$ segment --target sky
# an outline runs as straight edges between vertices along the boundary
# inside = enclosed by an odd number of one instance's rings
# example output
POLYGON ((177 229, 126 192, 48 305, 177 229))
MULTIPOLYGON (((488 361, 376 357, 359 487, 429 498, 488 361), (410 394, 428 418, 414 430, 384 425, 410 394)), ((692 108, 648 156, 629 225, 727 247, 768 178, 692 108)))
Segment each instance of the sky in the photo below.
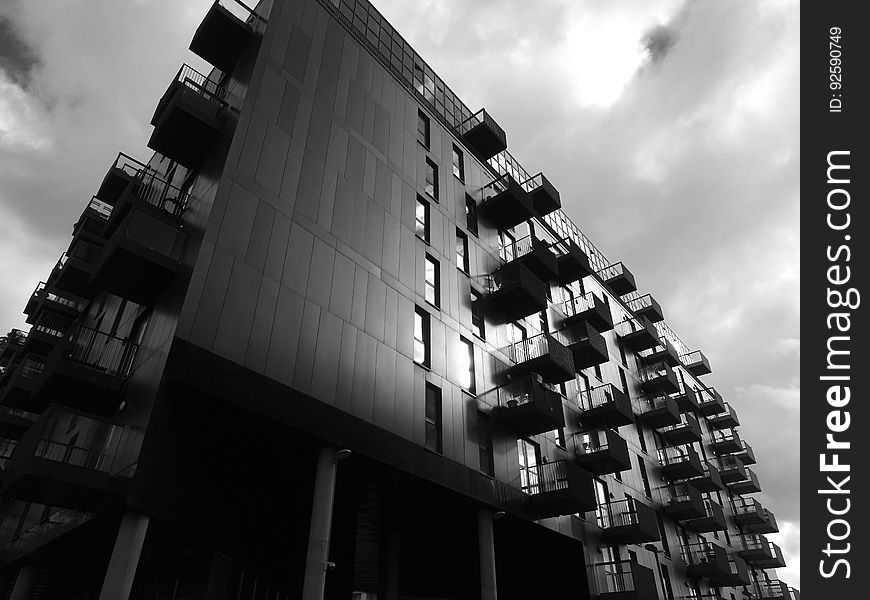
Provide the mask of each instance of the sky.
MULTIPOLYGON (((757 498, 776 513, 781 533, 767 536, 782 547, 789 565, 778 576, 799 589, 799 310, 799 2, 795 0, 425 0, 375 0, 375 5, 470 108, 485 107, 508 133, 509 150, 531 172, 542 170, 560 191, 564 210, 611 261, 623 261, 636 277, 641 293, 650 292, 662 305, 667 323, 693 349, 702 349, 714 370, 704 378, 736 408, 743 424, 739 433, 754 447, 760 463, 754 467, 764 490, 757 498)), ((0 331, 24 326, 23 306, 37 283, 46 277, 68 242, 72 226, 119 151, 147 160, 150 114, 182 61, 207 71, 205 63, 187 50, 192 34, 212 0, 39 0, 0 0, 0 331)))

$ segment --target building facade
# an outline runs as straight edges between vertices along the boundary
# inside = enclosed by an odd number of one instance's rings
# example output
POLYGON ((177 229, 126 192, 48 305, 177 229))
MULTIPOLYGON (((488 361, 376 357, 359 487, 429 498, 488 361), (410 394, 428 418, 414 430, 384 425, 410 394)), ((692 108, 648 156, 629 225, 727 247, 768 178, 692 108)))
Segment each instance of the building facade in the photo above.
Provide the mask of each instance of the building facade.
POLYGON ((764 536, 777 530, 774 514, 752 497, 760 490, 751 446, 740 438, 737 413, 705 379, 711 365, 668 329, 656 299, 639 291, 628 267, 607 260, 562 211, 559 191, 542 173, 527 172, 507 151, 506 134, 486 111, 468 109, 367 0, 264 0, 252 10, 233 0, 218 0, 195 32, 190 49, 215 67, 207 75, 183 65, 156 106, 147 162, 120 153, 74 226, 71 244, 25 306, 30 332, 12 332, 0 342, 0 598, 269 600, 329 598, 358 600, 575 597, 608 599, 799 598, 774 572, 784 565, 781 550, 764 536))

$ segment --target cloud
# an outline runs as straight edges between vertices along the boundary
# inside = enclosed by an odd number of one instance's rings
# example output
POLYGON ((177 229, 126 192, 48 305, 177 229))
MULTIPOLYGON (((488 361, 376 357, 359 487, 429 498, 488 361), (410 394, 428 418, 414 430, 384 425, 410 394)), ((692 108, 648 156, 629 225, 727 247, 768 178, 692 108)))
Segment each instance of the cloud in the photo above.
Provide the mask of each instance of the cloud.
POLYGON ((788 521, 781 521, 779 524, 780 529, 779 533, 767 535, 768 539, 772 542, 780 546, 787 566, 777 570, 777 577, 781 580, 786 582, 792 587, 800 590, 800 527, 799 523, 788 521))
POLYGON ((5 73, 9 79, 20 85, 26 85, 30 78, 31 70, 39 62, 35 51, 20 35, 9 16, 4 15, 3 10, 0 8, 0 73, 5 73))

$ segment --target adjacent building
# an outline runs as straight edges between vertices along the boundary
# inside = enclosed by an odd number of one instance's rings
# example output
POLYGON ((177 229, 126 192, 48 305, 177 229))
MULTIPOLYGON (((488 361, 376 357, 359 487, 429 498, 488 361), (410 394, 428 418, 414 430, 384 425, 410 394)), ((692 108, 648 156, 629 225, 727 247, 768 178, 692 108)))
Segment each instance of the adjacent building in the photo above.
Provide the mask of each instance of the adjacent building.
POLYGON ((778 530, 774 514, 753 497, 760 489, 752 447, 740 437, 738 414, 709 383, 710 362, 671 331, 657 300, 639 290, 627 266, 607 259, 562 211, 557 182, 521 166, 507 151, 507 135, 486 110, 467 107, 367 0, 263 0, 253 10, 233 0, 213 4, 193 36, 190 49, 215 67, 206 74, 182 65, 155 107, 147 160, 120 153, 83 205, 68 247, 25 305, 29 332, 14 331, 0 341, 0 598, 189 600, 597 598, 604 600, 799 598, 799 593, 775 577, 783 555, 764 535, 778 530))

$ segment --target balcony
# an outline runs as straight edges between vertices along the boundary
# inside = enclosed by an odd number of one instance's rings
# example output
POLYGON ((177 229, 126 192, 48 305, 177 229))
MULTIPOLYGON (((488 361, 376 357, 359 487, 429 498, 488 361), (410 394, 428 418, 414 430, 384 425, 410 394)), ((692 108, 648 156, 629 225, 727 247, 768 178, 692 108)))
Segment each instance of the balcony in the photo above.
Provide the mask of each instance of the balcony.
MULTIPOLYGON (((758 598, 765 599, 779 599, 790 600, 795 599, 795 596, 787 584, 779 580, 763 580, 757 582, 758 598)), ((800 598, 798 593, 797 599, 800 598)))
POLYGON ((124 176, 118 175, 111 201, 104 204, 104 213, 108 223, 105 233, 105 238, 110 236, 131 210, 136 209, 143 211, 173 225, 180 225, 182 216, 188 205, 190 197, 190 193, 171 184, 168 177, 162 175, 152 167, 120 152, 107 176, 120 173, 124 176))
POLYGON ((698 390, 698 412, 703 415, 708 417, 722 413, 725 409, 726 404, 721 395, 712 387, 698 390))
POLYGON ((629 397, 623 392, 611 384, 605 384, 590 389, 581 391, 578 397, 578 401, 582 412, 580 422, 584 428, 597 428, 601 427, 614 428, 630 424, 634 421, 634 417, 629 397))
POLYGON ((557 429, 565 425, 562 397, 559 393, 548 389, 538 377, 527 377, 492 390, 482 396, 481 400, 496 404, 497 408, 492 412, 494 416, 513 429, 518 436, 536 435, 557 429))
POLYGON ((652 427, 657 429, 674 425, 680 422, 680 413, 676 403, 673 399, 667 396, 658 396, 656 397, 648 397, 639 399, 636 404, 639 416, 652 427))
POLYGON ((651 394, 672 394, 678 392, 680 388, 680 383, 674 370, 663 362, 643 367, 639 373, 641 381, 641 388, 644 393, 651 394))
POLYGON ((628 308, 638 316, 643 316, 654 323, 659 322, 663 320, 663 313, 660 305, 649 293, 630 300, 627 303, 628 308))
POLYGON ((697 393, 694 389, 684 385, 682 389, 673 396, 673 397, 681 413, 696 412, 698 407, 698 398, 697 393))
POLYGON ((766 534, 779 532, 778 525, 776 521, 774 513, 772 511, 762 508, 762 518, 761 522, 755 523, 750 523, 748 526, 748 530, 753 533, 764 533, 766 534))
POLYGON ((643 363, 649 365, 659 363, 664 363, 670 367, 675 367, 681 364, 679 360, 677 351, 670 341, 663 337, 659 341, 657 345, 652 348, 638 352, 639 356, 643 363))
POLYGON ((80 238, 73 241, 68 251, 62 255, 53 270, 46 284, 54 287, 59 291, 76 295, 82 297, 89 298, 93 293, 94 289, 90 283, 90 279, 99 260, 103 245, 80 238))
POLYGON ((734 455, 739 458, 740 458, 744 465, 752 465, 756 464, 756 460, 753 449, 748 443, 741 439, 741 450, 734 455))
POLYGON ((22 358, 18 364, 10 368, 3 379, 4 383, 0 389, 0 400, 5 405, 10 407, 27 409, 30 405, 30 398, 37 387, 38 380, 45 366, 45 356, 27 353, 22 358))
POLYGON ((702 439, 702 433, 700 425, 696 417, 690 414, 686 413, 680 415, 680 421, 673 425, 660 429, 660 432, 666 443, 676 446, 698 442, 702 439))
POLYGON ((684 549, 684 553, 687 566, 687 574, 691 577, 698 579, 716 579, 731 575, 728 555, 725 549, 719 545, 708 542, 704 542, 696 544, 692 544, 684 549))
POLYGON ((593 565, 593 576, 595 580, 599 600, 660 600, 657 591, 656 576, 652 570, 633 561, 621 561, 619 562, 600 563, 593 565))
POLYGON ((724 430, 713 430, 712 435, 711 449, 718 455, 729 454, 739 452, 742 448, 741 441, 737 432, 729 428, 724 430))
POLYGON ((20 439, 21 435, 38 419, 39 415, 4 405, 0 406, 0 427, 2 427, 4 437, 16 439, 20 439))
POLYGON ((186 167, 193 169, 197 167, 218 139, 228 106, 224 99, 224 90, 216 83, 187 65, 183 65, 159 102, 151 121, 154 129, 147 146, 186 167))
POLYGON ((574 378, 575 374, 572 352, 557 339, 555 335, 547 333, 541 333, 514 343, 501 350, 507 355, 513 364, 507 368, 508 379, 515 379, 532 374, 537 374, 547 383, 562 383, 574 378))
POLYGON ((56 345, 62 341, 77 319, 67 314, 44 311, 39 314, 30 330, 23 346, 23 351, 43 356, 49 353, 56 345))
POLYGON ((712 429, 726 429, 736 427, 740 425, 740 422, 736 411, 729 403, 725 402, 725 408, 724 412, 708 417, 708 423, 712 429))
POLYGON ((109 414, 117 408, 117 397, 126 378, 130 374, 139 346, 128 339, 119 338, 83 325, 76 325, 63 343, 57 345, 47 358, 39 377, 30 403, 34 412, 41 412, 52 401, 77 410, 82 410, 92 413, 109 414))
POLYGON ((744 480, 747 476, 746 469, 742 460, 737 455, 726 455, 718 458, 719 469, 721 478, 724 483, 728 484, 744 480))
POLYGON ((548 242, 538 239, 532 235, 529 235, 500 247, 499 256, 508 265, 515 263, 522 264, 543 281, 548 282, 556 278, 558 271, 556 256, 552 250, 548 242))
POLYGON ((752 498, 735 497, 732 502, 733 508, 734 519, 737 524, 745 526, 762 525, 768 521, 766 511, 758 501, 752 498))
POLYGON ((482 215, 497 228, 503 230, 512 228, 533 218, 535 213, 531 197, 525 189, 509 174, 503 174, 484 187, 483 191, 484 197, 479 207, 482 215))
POLYGON ((77 221, 73 227, 73 239, 81 237, 91 242, 98 244, 102 244, 104 240, 104 236, 108 218, 111 213, 112 207, 95 197, 93 197, 85 208, 77 221))
POLYGON ((728 561, 728 573, 717 576, 711 577, 710 581, 711 585, 726 587, 740 587, 752 584, 752 576, 749 568, 744 560, 730 551, 727 551, 728 561))
POLYGON ((99 508, 108 489, 123 426, 88 414, 51 406, 23 436, 5 473, 3 488, 4 495, 23 500, 56 506, 84 508, 99 508))
POLYGON ((575 451, 577 464, 591 473, 598 475, 621 472, 631 469, 631 463, 627 443, 619 434, 610 429, 600 429, 595 431, 574 433, 574 439, 575 451))
POLYGON ((612 330, 614 326, 609 306, 594 293, 589 292, 579 297, 573 298, 559 305, 566 316, 565 322, 566 326, 582 323, 590 325, 597 331, 601 333, 612 330))
POLYGON ((531 497, 531 502, 544 517, 553 517, 585 512, 595 510, 597 505, 591 475, 566 459, 554 462, 540 464, 525 471, 526 480, 523 489, 531 497))
POLYGON ((764 535, 758 534, 743 534, 741 537, 741 550, 737 552, 744 560, 752 564, 757 568, 763 569, 774 568, 781 568, 787 566, 779 546, 769 541, 764 535))
POLYGON ((104 247, 91 281, 100 288, 141 305, 153 305, 165 286, 177 272, 186 236, 182 229, 161 216, 139 208, 130 208, 115 226, 111 236, 104 247))
POLYGON ((636 352, 653 348, 659 344, 659 338, 656 329, 645 317, 639 316, 627 319, 616 325, 615 328, 617 335, 627 347, 636 352))
POLYGON ((678 446, 660 449, 659 448, 658 453, 659 462, 662 467, 662 475, 666 480, 671 481, 700 477, 704 474, 704 470, 697 452, 690 446, 678 446))
POLYGON ((632 498, 605 503, 597 509, 597 522, 603 531, 603 536, 608 542, 622 544, 632 544, 658 541, 661 538, 654 509, 632 498))
POLYGON ((566 238, 558 241, 553 247, 557 254, 558 280, 561 285, 567 285, 572 282, 577 281, 593 273, 588 256, 571 238, 566 238))
MULTIPOLYGON (((724 531, 728 528, 724 510, 721 505, 708 498, 704 498, 704 507, 705 515, 701 517, 695 518, 687 521, 686 525, 700 533, 707 533, 717 531, 724 531)), ((694 479, 691 484, 694 485, 694 479)))
POLYGON ((546 309, 548 305, 547 296, 548 286, 538 277, 521 264, 515 263, 500 268, 488 279, 489 295, 489 304, 503 322, 512 322, 546 309))
POLYGON ((522 187, 528 192, 531 197, 533 206, 538 216, 543 217, 561 208, 561 201, 559 192, 546 178, 541 172, 522 183, 522 187))
POLYGON ((459 134, 470 148, 478 154, 484 161, 507 149, 506 135, 504 131, 486 111, 485 109, 481 109, 458 126, 459 134))
POLYGON ((700 518, 706 516, 704 499, 699 491, 692 486, 686 483, 674 484, 667 487, 664 494, 665 497, 664 512, 677 521, 700 518))
POLYGON ((703 492, 711 492, 724 490, 724 483, 718 469, 708 461, 702 461, 703 474, 698 477, 691 479, 692 485, 703 492))
POLYGON ((219 0, 214 3, 197 29, 190 44, 190 50, 225 73, 231 72, 237 60, 253 34, 252 21, 259 17, 240 2, 229 0, 219 0))
POLYGON ((699 376, 711 373, 710 363, 704 354, 699 350, 681 356, 681 360, 685 367, 694 375, 699 376))
POLYGON ((589 324, 579 324, 565 331, 567 337, 573 340, 568 346, 572 353, 575 368, 578 373, 584 369, 603 364, 610 360, 606 341, 604 337, 589 324))
POLYGON ((620 296, 636 291, 636 285, 634 275, 620 262, 608 266, 599 271, 598 274, 601 279, 615 295, 620 296))
POLYGON ((28 316, 26 323, 33 324, 43 311, 48 311, 59 314, 65 314, 73 318, 77 318, 86 305, 88 301, 73 294, 57 290, 53 287, 47 288, 45 282, 40 282, 27 302, 24 312, 28 316))
POLYGON ((761 491, 760 484, 756 475, 751 469, 747 468, 745 469, 746 475, 745 479, 736 481, 729 484, 729 487, 732 493, 741 495, 748 494, 757 493, 761 491))

